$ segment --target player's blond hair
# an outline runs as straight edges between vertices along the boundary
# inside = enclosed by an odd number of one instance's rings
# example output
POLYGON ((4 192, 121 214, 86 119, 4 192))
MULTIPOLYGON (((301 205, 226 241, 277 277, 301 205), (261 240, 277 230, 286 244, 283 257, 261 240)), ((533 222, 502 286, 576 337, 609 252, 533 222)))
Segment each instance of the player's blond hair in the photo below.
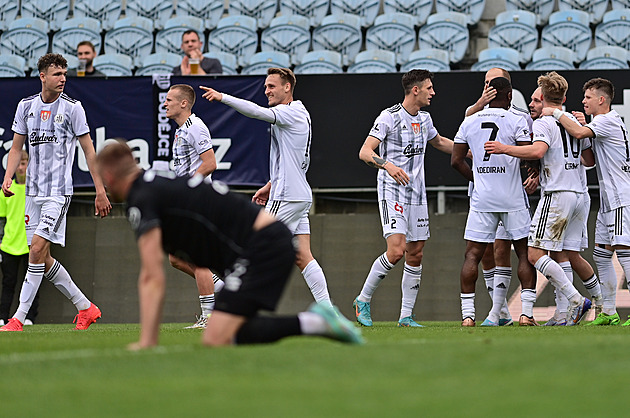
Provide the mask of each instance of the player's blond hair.
POLYGON ((275 67, 267 69, 267 75, 278 74, 284 84, 289 83, 291 86, 291 93, 293 96, 294 89, 297 81, 294 73, 290 69, 286 68, 277 68, 275 67))
POLYGON ((568 89, 568 83, 565 78, 560 75, 557 72, 553 71, 546 74, 539 76, 537 82, 538 86, 541 87, 542 95, 545 101, 558 105, 563 103, 568 89))
POLYGON ((184 84, 177 84, 170 87, 170 90, 176 90, 178 94, 178 98, 181 100, 187 100, 189 105, 189 109, 192 109, 196 99, 195 91, 191 86, 184 84))

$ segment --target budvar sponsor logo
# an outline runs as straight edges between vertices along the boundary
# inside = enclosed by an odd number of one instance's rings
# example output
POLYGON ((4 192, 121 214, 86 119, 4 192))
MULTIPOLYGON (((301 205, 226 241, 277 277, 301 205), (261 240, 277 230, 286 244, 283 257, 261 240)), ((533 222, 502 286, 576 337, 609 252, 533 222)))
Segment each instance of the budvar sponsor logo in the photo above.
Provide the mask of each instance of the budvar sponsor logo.
POLYGON ((169 120, 166 115, 166 110, 163 104, 166 100, 167 92, 160 92, 159 95, 158 118, 158 123, 157 127, 158 135, 157 150, 156 157, 168 157, 170 152, 170 135, 171 127, 169 123, 169 120))
POLYGON ((29 145, 34 146, 49 143, 58 143, 58 139, 54 133, 50 134, 49 135, 43 132, 40 135, 36 132, 31 132, 29 139, 29 145))
POLYGON ((423 147, 419 145, 414 147, 413 144, 409 144, 404 148, 403 153, 406 157, 412 157, 416 155, 420 155, 424 153, 423 147))

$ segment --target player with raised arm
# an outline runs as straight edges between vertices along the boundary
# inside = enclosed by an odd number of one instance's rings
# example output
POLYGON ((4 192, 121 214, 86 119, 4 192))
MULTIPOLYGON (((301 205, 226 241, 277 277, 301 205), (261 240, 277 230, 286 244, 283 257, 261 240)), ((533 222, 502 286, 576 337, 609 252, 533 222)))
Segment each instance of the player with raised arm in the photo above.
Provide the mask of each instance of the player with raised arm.
MULTIPOLYGON (((460 127, 455 139, 451 161, 451 165, 467 179, 474 182, 469 213, 464 237, 467 242, 465 258, 460 277, 461 289, 462 326, 475 326, 475 285, 478 273, 478 267, 488 244, 495 241, 498 225, 501 220, 506 234, 510 237, 519 260, 518 274, 523 289, 534 293, 534 302, 536 280, 535 271, 527 258, 527 239, 530 223, 529 205, 526 193, 523 187, 520 172, 520 159, 508 156, 492 156, 485 152, 484 145, 486 140, 517 146, 532 144, 528 124, 524 118, 509 111, 512 95, 512 88, 509 80, 503 77, 495 77, 488 84, 495 92, 494 99, 489 103, 489 107, 466 118, 460 127), (472 154, 472 167, 466 163, 465 158, 469 149, 472 154)), ((493 307, 482 326, 499 326, 501 310, 505 300, 505 294, 494 289, 493 307)), ((533 319, 533 303, 523 298, 523 315, 533 319)))
POLYGON ((383 233, 388 249, 374 261, 360 293, 353 302, 357 321, 364 326, 373 326, 370 303, 375 290, 388 273, 404 256, 405 261, 401 285, 402 291, 401 312, 397 326, 406 327, 419 327, 412 315, 421 281, 423 249, 429 234, 428 212, 424 176, 424 159, 427 142, 441 151, 451 154, 453 145, 452 140, 442 137, 434 127, 430 114, 420 109, 429 105, 434 94, 433 75, 430 71, 414 69, 403 75, 402 82, 404 93, 403 101, 381 112, 359 152, 359 158, 367 164, 377 169, 377 192, 383 233))
POLYGON ((285 223, 297 238, 298 244, 296 262, 315 300, 332 306, 328 291, 326 279, 322 269, 311 253, 310 244, 310 225, 308 215, 312 202, 312 192, 305 175, 310 165, 310 149, 312 137, 311 120, 310 115, 302 102, 293 98, 296 79, 292 71, 285 68, 268 68, 265 83, 265 94, 268 99, 269 108, 264 108, 252 102, 225 94, 208 87, 200 86, 205 92, 202 97, 228 105, 247 117, 258 119, 271 123, 270 172, 270 181, 255 193, 252 200, 257 204, 266 205, 266 210, 285 223))
POLYGON ((29 248, 29 263, 20 295, 20 303, 15 314, 0 331, 22 331, 25 318, 43 278, 47 279, 74 304, 78 311, 75 321, 77 329, 86 329, 101 316, 101 311, 82 293, 63 266, 50 255, 51 242, 65 246, 66 216, 73 192, 72 169, 77 139, 81 146, 96 190, 95 213, 103 218, 109 214, 111 207, 100 177, 95 168, 95 151, 90 135, 85 113, 81 103, 63 93, 67 71, 67 60, 58 54, 46 54, 39 59, 38 68, 42 89, 41 93, 21 100, 17 108, 13 125, 14 136, 2 187, 5 196, 11 196, 12 179, 20 160, 23 146, 28 138, 30 160, 27 167, 26 202, 25 210, 27 220, 26 231, 29 248))

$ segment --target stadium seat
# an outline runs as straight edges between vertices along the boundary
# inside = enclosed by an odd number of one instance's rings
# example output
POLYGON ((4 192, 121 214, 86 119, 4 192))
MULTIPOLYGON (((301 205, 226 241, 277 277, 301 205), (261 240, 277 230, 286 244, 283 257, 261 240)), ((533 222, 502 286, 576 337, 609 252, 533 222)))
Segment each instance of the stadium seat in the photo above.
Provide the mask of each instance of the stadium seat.
POLYGON ((417 35, 414 26, 416 19, 414 16, 403 13, 387 13, 377 17, 374 25, 367 30, 366 37, 366 50, 379 49, 395 52, 397 57, 397 62, 401 64, 407 60, 409 55, 414 48, 417 40, 417 35))
POLYGON ((549 17, 554 10, 555 0, 506 0, 506 11, 519 10, 524 10, 529 11, 535 14, 537 18, 536 25, 541 26, 547 24, 549 17))
POLYGON ((171 16, 173 12, 173 0, 127 0, 126 2, 125 17, 134 17, 138 16, 147 18, 151 20, 155 29, 159 30, 163 28, 165 23, 171 16))
POLYGON ((579 67, 581 69, 587 69, 591 70, 598 69, 626 69, 630 68, 628 65, 628 51, 623 48, 615 46, 599 46, 601 47, 596 47, 588 51, 586 60, 581 63, 579 67))
POLYGON ((372 25, 379 11, 380 5, 380 0, 331 0, 330 9, 331 7, 331 14, 340 14, 347 13, 356 15, 361 17, 361 23, 363 27, 368 27, 372 25))
POLYGON ((121 19, 116 22, 113 29, 109 31, 105 34, 104 47, 104 52, 107 54, 115 53, 128 55, 133 58, 135 66, 140 66, 143 58, 151 54, 153 47, 153 22, 147 18, 136 16, 121 19))
POLYGON ((449 58, 449 53, 443 50, 428 48, 430 49, 423 49, 414 51, 410 53, 408 61, 401 66, 401 72, 407 72, 413 69, 425 69, 434 72, 443 72, 450 71, 449 58))
POLYGON ((545 47, 537 49, 533 54, 532 58, 532 62, 529 63, 526 68, 528 70, 551 71, 552 70, 570 70, 575 69, 573 62, 575 61, 575 52, 567 48, 553 46, 555 47, 545 47))
POLYGON ((9 24, 9 30, 3 32, 0 38, 0 54, 11 54, 20 56, 26 59, 26 64, 28 68, 32 68, 36 67, 38 59, 47 52, 49 47, 48 26, 47 22, 38 18, 22 18, 14 21, 9 24))
POLYGON ((415 26, 419 26, 424 25, 433 8, 433 0, 384 0, 383 9, 385 13, 392 13, 397 12, 402 13, 406 13, 415 17, 417 19, 414 23, 415 26))
POLYGON ((222 16, 224 11, 224 0, 177 0, 176 7, 176 16, 193 16, 204 20, 204 28, 211 29, 216 28, 218 22, 222 16))
POLYGON ((26 60, 20 56, 15 55, 11 54, 2 54, 0 57, 0 77, 23 77, 26 75, 25 70, 26 64, 26 60))
POLYGON ((310 49, 311 37, 309 29, 309 21, 307 17, 296 15, 289 15, 287 16, 281 16, 274 18, 271 22, 269 27, 262 32, 261 39, 261 47, 262 51, 270 51, 274 50, 290 54, 292 64, 296 64, 300 61, 302 56, 310 49))
POLYGON ((308 52, 303 56, 300 64, 295 67, 295 74, 313 74, 336 73, 343 73, 342 64, 342 59, 341 54, 335 51, 318 50, 314 51, 308 52))
POLYGON ((61 30, 54 34, 52 42, 52 51, 58 53, 72 55, 76 55, 78 44, 83 41, 90 41, 94 46, 96 51, 99 52, 101 47, 101 26, 100 21, 93 18, 85 17, 76 17, 63 22, 61 30))
POLYGON ((180 55, 164 52, 159 52, 146 56, 142 61, 142 66, 136 70, 135 76, 158 74, 170 74, 175 66, 180 66, 182 59, 180 55))
POLYGON ((333 50, 342 54, 343 65, 349 65, 361 48, 362 42, 362 38, 360 22, 360 17, 349 14, 342 14, 340 15, 329 15, 324 18, 321 25, 314 29, 313 33, 312 46, 313 50, 333 50))
POLYGON ((58 0, 54 1, 50 0, 21 0, 21 18, 38 18, 48 22, 49 28, 50 30, 55 31, 59 30, 63 21, 67 18, 70 10, 70 0, 58 0))
POLYGON ((177 16, 166 21, 164 25, 164 29, 160 30, 156 35, 155 42, 155 52, 167 52, 177 54, 181 54, 182 36, 187 30, 194 29, 203 40, 203 20, 193 16, 177 16))
POLYGON ((497 47, 495 48, 490 48, 480 51, 478 61, 471 68, 472 71, 486 71, 492 68, 498 67, 510 71, 516 71, 521 69, 519 65, 520 52, 511 48, 497 47))
POLYGON ((430 48, 441 49, 449 52, 449 56, 451 63, 456 63, 462 60, 468 46, 469 38, 469 32, 466 23, 468 18, 463 14, 455 12, 444 12, 431 15, 427 20, 427 24, 420 28, 418 39, 419 49, 425 49, 430 48))
POLYGON ((249 59, 256 51, 258 44, 258 38, 256 30, 256 19, 246 16, 228 16, 223 18, 219 21, 216 29, 209 34, 208 41, 208 49, 212 51, 220 51, 236 55, 240 66, 247 65, 249 59))
POLYGON ((95 68, 103 73, 107 76, 132 76, 132 58, 127 55, 119 54, 113 53, 115 54, 106 54, 100 55, 94 58, 93 64, 95 68))
POLYGON ((311 27, 319 26, 326 15, 327 15, 330 3, 330 0, 280 0, 280 11, 282 15, 295 14, 304 16, 309 18, 311 27))
POLYGON ((603 16, 603 20, 595 29, 595 45, 599 47, 608 45, 621 47, 630 50, 630 9, 619 9, 609 11, 603 16))
POLYGON ((238 74, 236 70, 238 66, 237 60, 236 56, 232 54, 219 51, 211 51, 204 54, 205 57, 217 59, 221 62, 223 74, 232 75, 238 74))
POLYGON ((611 6, 613 10, 622 9, 626 9, 630 8, 630 0, 611 0, 611 6))
POLYGON ((571 49, 576 53, 575 58, 577 62, 583 61, 591 44, 592 38, 592 34, 589 25, 589 14, 585 12, 577 10, 561 11, 552 13, 549 19, 549 24, 542 29, 541 46, 561 46, 571 49))
POLYGON ((268 68, 277 67, 288 68, 290 64, 290 55, 283 52, 273 51, 263 51, 255 54, 251 57, 247 66, 242 69, 241 74, 251 75, 256 74, 266 74, 268 68))
POLYGON ((490 29, 488 36, 488 48, 504 47, 515 49, 520 52, 520 62, 525 63, 530 61, 533 53, 538 45, 538 32, 536 28, 536 17, 532 12, 522 10, 506 11, 498 14, 495 21, 495 26, 490 29))
POLYGON ((19 10, 19 2, 11 0, 0 0, 0 31, 7 30, 10 22, 14 21, 17 17, 19 10))
POLYGON ((457 12, 466 15, 468 19, 467 23, 471 25, 477 24, 480 20, 485 7, 486 0, 436 0, 435 8, 437 13, 448 12, 457 12))
POLYGON ((348 73, 385 73, 396 72, 396 54, 393 52, 385 50, 368 50, 356 54, 355 63, 348 68, 348 73))
POLYGON ((101 22, 102 28, 103 30, 107 31, 113 28, 115 23, 120 17, 122 10, 122 0, 74 0, 73 16, 76 18, 79 17, 87 17, 96 19, 101 22))
POLYGON ((596 24, 600 22, 608 6, 608 0, 558 0, 558 8, 560 11, 573 10, 580 10, 588 13, 589 15, 590 23, 596 24))
POLYGON ((228 15, 233 16, 239 15, 253 17, 257 22, 257 26, 259 29, 263 29, 269 26, 270 22, 275 16, 277 8, 277 0, 230 0, 228 6, 228 15))

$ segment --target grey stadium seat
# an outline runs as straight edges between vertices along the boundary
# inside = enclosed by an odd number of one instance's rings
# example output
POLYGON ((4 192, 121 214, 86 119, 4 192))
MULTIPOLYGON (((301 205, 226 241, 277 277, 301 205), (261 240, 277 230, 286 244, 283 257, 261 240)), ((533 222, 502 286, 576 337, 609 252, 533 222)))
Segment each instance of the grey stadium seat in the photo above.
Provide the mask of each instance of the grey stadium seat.
POLYGON ((468 19, 465 15, 455 12, 445 12, 431 15, 428 19, 426 24, 420 28, 418 38, 419 49, 433 48, 448 51, 451 63, 456 63, 461 61, 467 49, 470 35, 466 23, 468 19))
POLYGON ((525 63, 530 61, 533 53, 538 45, 538 31, 536 28, 536 15, 528 11, 520 10, 515 11, 506 11, 498 14, 495 21, 495 26, 490 29, 488 36, 488 48, 504 47, 516 49, 520 52, 520 62, 525 63))
POLYGON ((96 19, 100 21, 103 29, 107 31, 113 28, 116 21, 119 19, 122 12, 122 0, 74 0, 73 17, 87 17, 96 19))
POLYGON ((377 17, 374 25, 367 30, 366 37, 366 50, 377 49, 389 50, 396 53, 398 63, 402 63, 407 60, 417 41, 417 35, 414 27, 415 17, 404 13, 387 13, 377 17))
POLYGON ((142 59, 152 53, 153 45, 153 22, 147 18, 135 16, 121 19, 116 22, 113 29, 107 32, 105 36, 104 46, 104 50, 106 54, 116 53, 128 55, 133 58, 135 67, 141 65, 142 59))
POLYGON ((48 30, 48 25, 46 21, 36 18, 21 18, 10 23, 9 30, 3 32, 0 38, 0 54, 12 54, 20 56, 26 59, 26 64, 29 68, 33 68, 37 66, 37 60, 43 55, 48 52, 49 45, 48 30))
POLYGON ((233 54, 237 57, 240 66, 247 65, 249 59, 256 51, 258 44, 258 38, 256 30, 256 19, 246 16, 229 16, 223 18, 219 21, 216 29, 209 34, 208 39, 208 49, 212 51, 220 51, 233 54))
POLYGON ((576 54, 576 61, 580 62, 584 59, 591 44, 592 38, 591 30, 589 26, 589 16, 586 12, 575 10, 569 11, 560 11, 552 13, 549 19, 549 24, 543 28, 541 39, 541 46, 562 46, 573 50, 576 54))
POLYGON ((413 69, 425 69, 432 72, 445 72, 450 71, 450 67, 449 52, 439 49, 428 48, 414 51, 410 54, 407 62, 402 65, 401 72, 407 72, 413 69))
POLYGON ((262 51, 266 51, 273 50, 288 53, 291 57, 291 63, 296 64, 300 61, 302 56, 309 50, 311 43, 311 35, 309 29, 309 22, 308 18, 298 15, 287 15, 274 18, 271 22, 269 27, 262 32, 261 39, 261 47, 262 51))
POLYGON ((359 17, 349 14, 343 14, 339 15, 331 15, 327 16, 322 20, 322 24, 313 30, 312 49, 317 50, 323 49, 336 51, 342 54, 344 65, 349 65, 361 48, 362 42, 361 26, 359 17))
POLYGON ((53 37, 52 47, 54 52, 71 55, 76 55, 77 47, 78 43, 85 41, 89 41, 94 45, 96 52, 99 52, 101 47, 101 26, 100 21, 93 18, 85 17, 76 17, 63 22, 61 30, 55 33, 53 37))
POLYGON ((302 61, 294 70, 296 74, 316 74, 339 73, 343 73, 342 64, 342 58, 341 54, 335 51, 321 50, 308 52, 302 57, 302 61))

